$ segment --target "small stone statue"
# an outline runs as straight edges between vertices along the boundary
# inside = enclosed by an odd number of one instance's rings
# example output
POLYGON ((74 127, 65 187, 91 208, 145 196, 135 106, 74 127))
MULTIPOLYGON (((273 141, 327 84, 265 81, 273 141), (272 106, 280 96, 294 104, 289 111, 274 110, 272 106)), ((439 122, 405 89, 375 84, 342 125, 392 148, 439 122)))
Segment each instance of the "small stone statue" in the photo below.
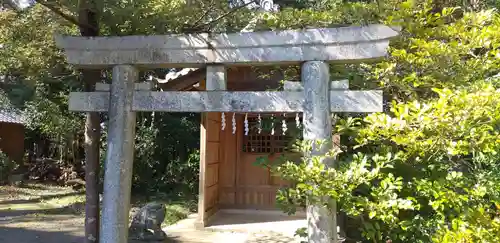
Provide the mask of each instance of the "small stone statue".
POLYGON ((131 224, 129 230, 129 238, 134 240, 147 241, 145 242, 164 241, 166 238, 166 233, 161 229, 161 225, 165 218, 166 214, 166 208, 164 204, 160 203, 153 203, 155 202, 147 204, 141 208, 139 210, 134 216, 131 224))

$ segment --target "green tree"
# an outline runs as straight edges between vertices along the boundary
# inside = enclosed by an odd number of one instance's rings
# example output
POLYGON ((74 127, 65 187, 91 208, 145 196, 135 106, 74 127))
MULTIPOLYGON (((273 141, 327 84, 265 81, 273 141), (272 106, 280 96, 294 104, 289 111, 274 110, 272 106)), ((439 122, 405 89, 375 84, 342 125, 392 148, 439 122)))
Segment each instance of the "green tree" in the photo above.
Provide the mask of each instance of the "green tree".
MULTIPOLYGON (((456 4, 444 5, 436 1, 414 2, 405 0, 392 11, 376 11, 384 23, 402 26, 401 36, 392 42, 388 59, 376 64, 364 64, 360 66, 346 67, 348 71, 365 78, 365 86, 371 81, 381 86, 388 95, 389 104, 387 112, 369 115, 363 118, 345 118, 338 123, 335 133, 342 134, 341 154, 337 154, 336 167, 327 169, 320 163, 321 157, 295 162, 285 157, 282 165, 272 166, 273 171, 293 182, 292 186, 279 191, 278 200, 281 207, 285 212, 293 213, 297 205, 305 205, 306 201, 316 201, 325 195, 337 201, 340 210, 348 215, 348 242, 498 242, 500 234, 498 211, 498 200, 499 176, 498 172, 500 135, 500 112, 498 49, 499 37, 495 30, 499 27, 499 17, 494 10, 479 10, 472 8, 459 8, 456 4)), ((310 150, 308 146, 300 146, 302 152, 310 150)), ((272 23, 281 24, 273 18, 272 23)))

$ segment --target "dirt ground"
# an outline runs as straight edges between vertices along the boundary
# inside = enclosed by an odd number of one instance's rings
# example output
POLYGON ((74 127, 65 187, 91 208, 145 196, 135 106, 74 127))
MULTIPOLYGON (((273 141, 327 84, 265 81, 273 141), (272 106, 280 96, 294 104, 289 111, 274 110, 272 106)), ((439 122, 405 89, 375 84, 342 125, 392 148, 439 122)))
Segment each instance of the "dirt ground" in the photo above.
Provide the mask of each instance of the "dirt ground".
POLYGON ((84 224, 83 209, 83 193, 74 191, 70 188, 59 187, 33 184, 28 184, 22 188, 7 186, 0 186, 0 243, 54 243, 58 242, 77 243, 83 242, 83 228, 84 224))
MULTIPOLYGON (((0 186, 0 243, 81 243, 84 239, 84 192, 80 191, 75 191, 68 187, 53 186, 35 183, 27 183, 21 187, 7 186, 0 186)), ((167 215, 166 224, 171 224, 186 217, 189 213, 189 205, 173 203, 169 203, 167 207, 167 215)), ((138 210, 138 206, 145 201, 135 198, 130 215, 132 215, 138 210)), ((166 242, 175 242, 173 239, 166 242)))
MULTIPOLYGON (((84 239, 84 194, 65 187, 52 186, 37 184, 27 184, 22 187, 0 186, 0 243, 82 243, 84 239)), ((205 230, 201 231, 184 228, 176 229, 177 225, 183 226, 182 221, 187 222, 191 225, 188 218, 190 205, 181 203, 180 204, 170 203, 166 212, 168 220, 164 226, 171 225, 166 228, 169 238, 164 243, 208 243, 212 242, 223 243, 273 243, 294 242, 293 240, 282 235, 270 235, 269 232, 264 234, 253 232, 238 233, 231 230, 217 231, 205 230)), ((135 206, 131 210, 131 215, 139 208, 135 206)), ((137 205, 142 203, 139 201, 132 204, 137 205)), ((274 228, 269 225, 263 228, 274 228)))

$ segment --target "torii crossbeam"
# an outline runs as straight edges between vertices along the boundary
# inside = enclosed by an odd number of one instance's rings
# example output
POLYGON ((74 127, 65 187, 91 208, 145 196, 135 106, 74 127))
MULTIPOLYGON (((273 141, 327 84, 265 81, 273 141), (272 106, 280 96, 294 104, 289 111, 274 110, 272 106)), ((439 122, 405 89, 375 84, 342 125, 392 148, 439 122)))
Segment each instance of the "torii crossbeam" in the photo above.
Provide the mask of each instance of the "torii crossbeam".
MULTIPOLYGON (((132 111, 141 112, 147 111, 166 112, 222 112, 251 113, 280 112, 284 113, 289 112, 304 112, 304 107, 305 99, 303 91, 281 91, 247 92, 216 91, 198 92, 184 92, 168 91, 164 92, 142 91, 139 90, 134 92, 132 100, 132 111)), ((381 111, 382 103, 382 91, 349 91, 333 90, 329 92, 330 99, 329 106, 330 112, 377 112, 381 111)), ((71 111, 94 112, 107 112, 109 109, 109 104, 110 96, 109 92, 75 92, 70 94, 69 108, 71 111)))

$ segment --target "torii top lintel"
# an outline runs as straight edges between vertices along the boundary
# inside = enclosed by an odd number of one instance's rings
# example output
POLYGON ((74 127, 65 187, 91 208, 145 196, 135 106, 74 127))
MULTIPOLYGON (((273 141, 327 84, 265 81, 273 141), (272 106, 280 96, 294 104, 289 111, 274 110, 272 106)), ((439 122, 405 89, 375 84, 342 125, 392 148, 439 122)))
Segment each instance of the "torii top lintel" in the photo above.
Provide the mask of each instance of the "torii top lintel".
POLYGON ((69 63, 81 68, 103 68, 116 65, 129 64, 148 68, 169 67, 200 67, 209 64, 240 65, 256 65, 260 64, 269 65, 281 63, 298 63, 306 61, 319 60, 330 62, 357 62, 380 58, 386 55, 390 39, 398 35, 397 31, 385 25, 375 24, 374 25, 331 28, 254 32, 223 34, 160 35, 146 36, 96 37, 56 36, 57 46, 64 49, 69 63))

